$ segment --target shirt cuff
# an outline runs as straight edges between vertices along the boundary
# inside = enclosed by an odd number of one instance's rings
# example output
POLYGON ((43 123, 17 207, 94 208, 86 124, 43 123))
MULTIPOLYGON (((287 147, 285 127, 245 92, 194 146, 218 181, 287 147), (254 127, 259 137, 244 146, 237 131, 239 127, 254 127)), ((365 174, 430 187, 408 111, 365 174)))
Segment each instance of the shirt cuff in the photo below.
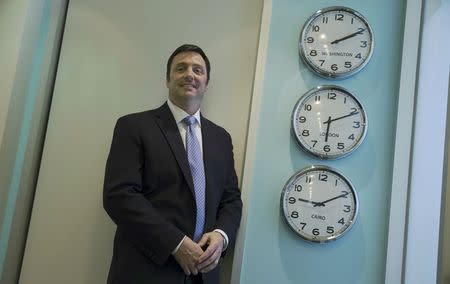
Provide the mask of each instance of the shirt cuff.
POLYGON ((187 237, 185 235, 176 247, 172 252, 172 256, 173 255, 177 252, 185 238, 187 237))
POLYGON ((223 247, 222 251, 225 251, 228 245, 229 241, 227 234, 222 230, 218 229, 215 229, 214 231, 219 233, 223 236, 224 240, 223 247))

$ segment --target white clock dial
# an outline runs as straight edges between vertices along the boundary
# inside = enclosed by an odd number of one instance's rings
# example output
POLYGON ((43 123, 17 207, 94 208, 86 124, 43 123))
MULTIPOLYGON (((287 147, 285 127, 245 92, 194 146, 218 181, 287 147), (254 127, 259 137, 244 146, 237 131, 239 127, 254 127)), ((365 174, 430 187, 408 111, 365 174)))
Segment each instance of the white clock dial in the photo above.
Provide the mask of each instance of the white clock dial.
POLYGON ((292 126, 292 132, 296 140, 303 150, 322 159, 334 159, 346 156, 356 149, 362 142, 365 137, 367 129, 367 118, 366 113, 361 103, 348 91, 343 88, 332 85, 326 85, 314 88, 301 97, 294 107, 291 120, 292 126))
POLYGON ((300 171, 290 178, 284 187, 281 197, 281 204, 283 215, 289 227, 301 237, 309 241, 316 242, 326 242, 334 240, 343 235, 354 223, 356 219, 358 210, 358 202, 356 193, 351 183, 342 175, 335 170, 325 166, 312 166, 300 171))
POLYGON ((362 15, 352 9, 344 7, 330 7, 319 11, 312 15, 303 27, 299 43, 300 55, 309 68, 321 76, 328 78, 345 78, 361 70, 367 63, 372 55, 374 43, 373 35, 371 27, 362 15))

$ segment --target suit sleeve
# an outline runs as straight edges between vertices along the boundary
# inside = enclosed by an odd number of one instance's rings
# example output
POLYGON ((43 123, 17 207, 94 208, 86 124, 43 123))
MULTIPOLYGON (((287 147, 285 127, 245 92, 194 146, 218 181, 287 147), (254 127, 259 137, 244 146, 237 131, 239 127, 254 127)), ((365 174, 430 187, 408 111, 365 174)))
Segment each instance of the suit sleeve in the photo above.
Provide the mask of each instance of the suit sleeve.
POLYGON ((142 193, 142 175, 144 167, 143 147, 139 133, 139 127, 130 119, 123 117, 118 120, 115 127, 110 152, 106 164, 103 194, 103 204, 106 211, 111 218, 117 225, 119 230, 125 233, 127 239, 143 252, 148 257, 158 264, 163 264, 170 255, 173 250, 183 238, 184 234, 172 224, 166 221, 155 209, 142 193))
POLYGON ((228 159, 226 163, 224 163, 226 172, 226 176, 223 193, 220 202, 217 215, 216 224, 216 228, 223 230, 227 235, 229 239, 228 247, 234 244, 241 219, 242 209, 241 193, 238 187, 238 181, 234 166, 233 148, 230 135, 226 132, 226 151, 228 159))

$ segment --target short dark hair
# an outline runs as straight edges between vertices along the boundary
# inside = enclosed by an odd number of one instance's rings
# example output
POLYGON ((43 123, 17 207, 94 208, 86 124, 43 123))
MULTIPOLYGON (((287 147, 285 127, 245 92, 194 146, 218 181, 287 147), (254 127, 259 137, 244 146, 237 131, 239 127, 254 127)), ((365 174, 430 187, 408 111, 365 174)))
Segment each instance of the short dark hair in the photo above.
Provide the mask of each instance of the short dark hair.
POLYGON ((207 83, 209 82, 210 76, 210 71, 211 69, 209 59, 201 48, 195 45, 189 44, 184 44, 180 46, 170 55, 170 56, 167 62, 166 76, 166 80, 169 81, 170 79, 170 72, 171 66, 173 59, 177 54, 185 52, 193 52, 197 53, 202 57, 205 62, 207 74, 207 83))

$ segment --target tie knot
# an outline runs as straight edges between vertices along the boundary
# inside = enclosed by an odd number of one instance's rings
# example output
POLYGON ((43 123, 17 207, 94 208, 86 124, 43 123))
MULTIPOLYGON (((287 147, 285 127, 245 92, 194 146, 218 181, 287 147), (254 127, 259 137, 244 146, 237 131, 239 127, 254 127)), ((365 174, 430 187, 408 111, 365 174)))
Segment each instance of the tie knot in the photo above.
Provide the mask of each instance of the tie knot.
POLYGON ((193 116, 186 116, 183 120, 184 123, 188 126, 194 125, 197 121, 195 117, 193 116))

